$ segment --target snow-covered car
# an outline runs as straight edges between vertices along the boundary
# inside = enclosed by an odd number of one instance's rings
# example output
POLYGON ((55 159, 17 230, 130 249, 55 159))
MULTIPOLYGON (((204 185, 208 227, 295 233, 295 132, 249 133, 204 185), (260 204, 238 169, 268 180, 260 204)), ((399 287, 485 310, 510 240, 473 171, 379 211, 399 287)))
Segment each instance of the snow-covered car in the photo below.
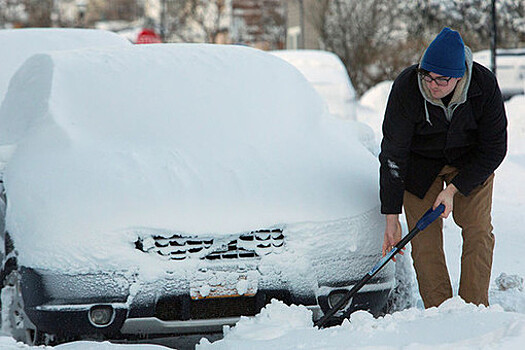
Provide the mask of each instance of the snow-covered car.
MULTIPOLYGON (((2 154, 6 166, 4 176, 6 198, 4 280, 2 313, 15 337, 31 342, 90 336, 111 338, 176 334, 221 332, 224 325, 234 325, 240 317, 254 315, 273 298, 292 304, 306 305, 316 320, 380 259, 384 225, 379 213, 377 160, 358 141, 358 123, 331 117, 318 94, 297 70, 272 54, 246 47, 191 44, 167 44, 51 52, 30 57, 15 75, 0 109, 0 145, 10 150, 2 154)), ((393 268, 389 265, 355 296, 350 307, 380 314, 394 285, 393 268)))
POLYGON ((326 102, 330 113, 340 118, 345 119, 356 120, 356 93, 345 66, 339 57, 333 53, 327 51, 317 50, 279 50, 270 52, 285 60, 297 68, 307 79, 326 102))
MULTIPOLYGON (((496 73, 502 94, 505 99, 509 99, 516 95, 524 94, 525 84, 525 49, 498 49, 496 53, 496 73)), ((474 60, 490 68, 491 64, 491 54, 489 50, 484 50, 473 54, 474 60)))

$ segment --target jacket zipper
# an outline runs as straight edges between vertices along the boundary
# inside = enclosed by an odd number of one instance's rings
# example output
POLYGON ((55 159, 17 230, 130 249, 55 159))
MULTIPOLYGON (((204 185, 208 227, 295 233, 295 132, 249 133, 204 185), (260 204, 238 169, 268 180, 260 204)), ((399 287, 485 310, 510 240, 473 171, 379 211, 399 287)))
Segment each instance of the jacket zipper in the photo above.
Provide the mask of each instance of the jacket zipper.
POLYGON ((451 122, 454 111, 459 107, 459 104, 455 104, 451 107, 453 108, 449 108, 442 106, 441 106, 444 111, 444 112, 446 119, 449 123, 451 122), (450 110, 450 114, 449 112, 450 110))

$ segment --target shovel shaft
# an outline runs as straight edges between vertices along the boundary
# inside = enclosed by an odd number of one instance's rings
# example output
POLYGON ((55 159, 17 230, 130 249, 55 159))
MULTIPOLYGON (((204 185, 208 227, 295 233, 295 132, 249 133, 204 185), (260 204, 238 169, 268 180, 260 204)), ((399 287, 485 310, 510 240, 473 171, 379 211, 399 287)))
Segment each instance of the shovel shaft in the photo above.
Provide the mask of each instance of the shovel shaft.
MULTIPOLYGON (((412 230, 389 251, 385 256, 381 258, 367 274, 363 276, 361 280, 356 284, 330 309, 318 320, 314 324, 322 329, 329 319, 351 300, 356 293, 373 277, 403 248, 404 248, 411 239, 425 228, 441 215, 445 208, 443 204, 440 204, 434 211, 431 207, 417 223, 415 228, 412 230)), ((351 312, 350 308, 344 312, 343 317, 348 317, 351 312)))

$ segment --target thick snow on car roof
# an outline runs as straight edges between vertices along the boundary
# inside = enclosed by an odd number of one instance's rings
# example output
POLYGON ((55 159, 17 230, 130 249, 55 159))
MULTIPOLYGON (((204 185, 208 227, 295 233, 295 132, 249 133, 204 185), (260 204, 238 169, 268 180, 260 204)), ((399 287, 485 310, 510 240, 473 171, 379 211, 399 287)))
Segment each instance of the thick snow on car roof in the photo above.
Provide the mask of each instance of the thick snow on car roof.
POLYGON ((107 247, 123 241, 120 231, 132 227, 159 228, 194 234, 221 234, 242 232, 284 223, 332 220, 359 214, 377 206, 377 163, 357 140, 355 124, 326 117, 323 102, 300 73, 280 59, 258 50, 243 47, 188 44, 134 46, 125 48, 73 50, 35 55, 18 71, 0 110, 0 145, 17 146, 8 163, 4 179, 8 195, 7 229, 13 236, 18 250, 32 251, 32 258, 60 249, 71 251, 82 240, 82 248, 94 252, 93 246, 107 247))
POLYGON ((100 46, 126 46, 132 44, 127 40, 112 32, 102 30, 86 29, 62 28, 29 28, 27 29, 12 29, 0 30, 0 47, 2 47, 0 58, 2 65, 0 72, 0 103, 3 98, 8 88, 9 81, 12 76, 27 58, 34 54, 47 51, 64 50, 100 46))

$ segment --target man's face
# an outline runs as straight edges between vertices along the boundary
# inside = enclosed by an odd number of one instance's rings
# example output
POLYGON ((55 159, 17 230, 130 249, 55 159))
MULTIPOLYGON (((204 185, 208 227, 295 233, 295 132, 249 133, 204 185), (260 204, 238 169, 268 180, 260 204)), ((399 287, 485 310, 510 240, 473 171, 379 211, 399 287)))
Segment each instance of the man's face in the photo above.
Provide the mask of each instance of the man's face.
POLYGON ((456 86, 458 82, 462 78, 455 78, 445 77, 435 73, 429 71, 428 75, 431 79, 426 77, 422 77, 424 82, 428 88, 433 98, 440 99, 446 96, 453 91, 456 86))

